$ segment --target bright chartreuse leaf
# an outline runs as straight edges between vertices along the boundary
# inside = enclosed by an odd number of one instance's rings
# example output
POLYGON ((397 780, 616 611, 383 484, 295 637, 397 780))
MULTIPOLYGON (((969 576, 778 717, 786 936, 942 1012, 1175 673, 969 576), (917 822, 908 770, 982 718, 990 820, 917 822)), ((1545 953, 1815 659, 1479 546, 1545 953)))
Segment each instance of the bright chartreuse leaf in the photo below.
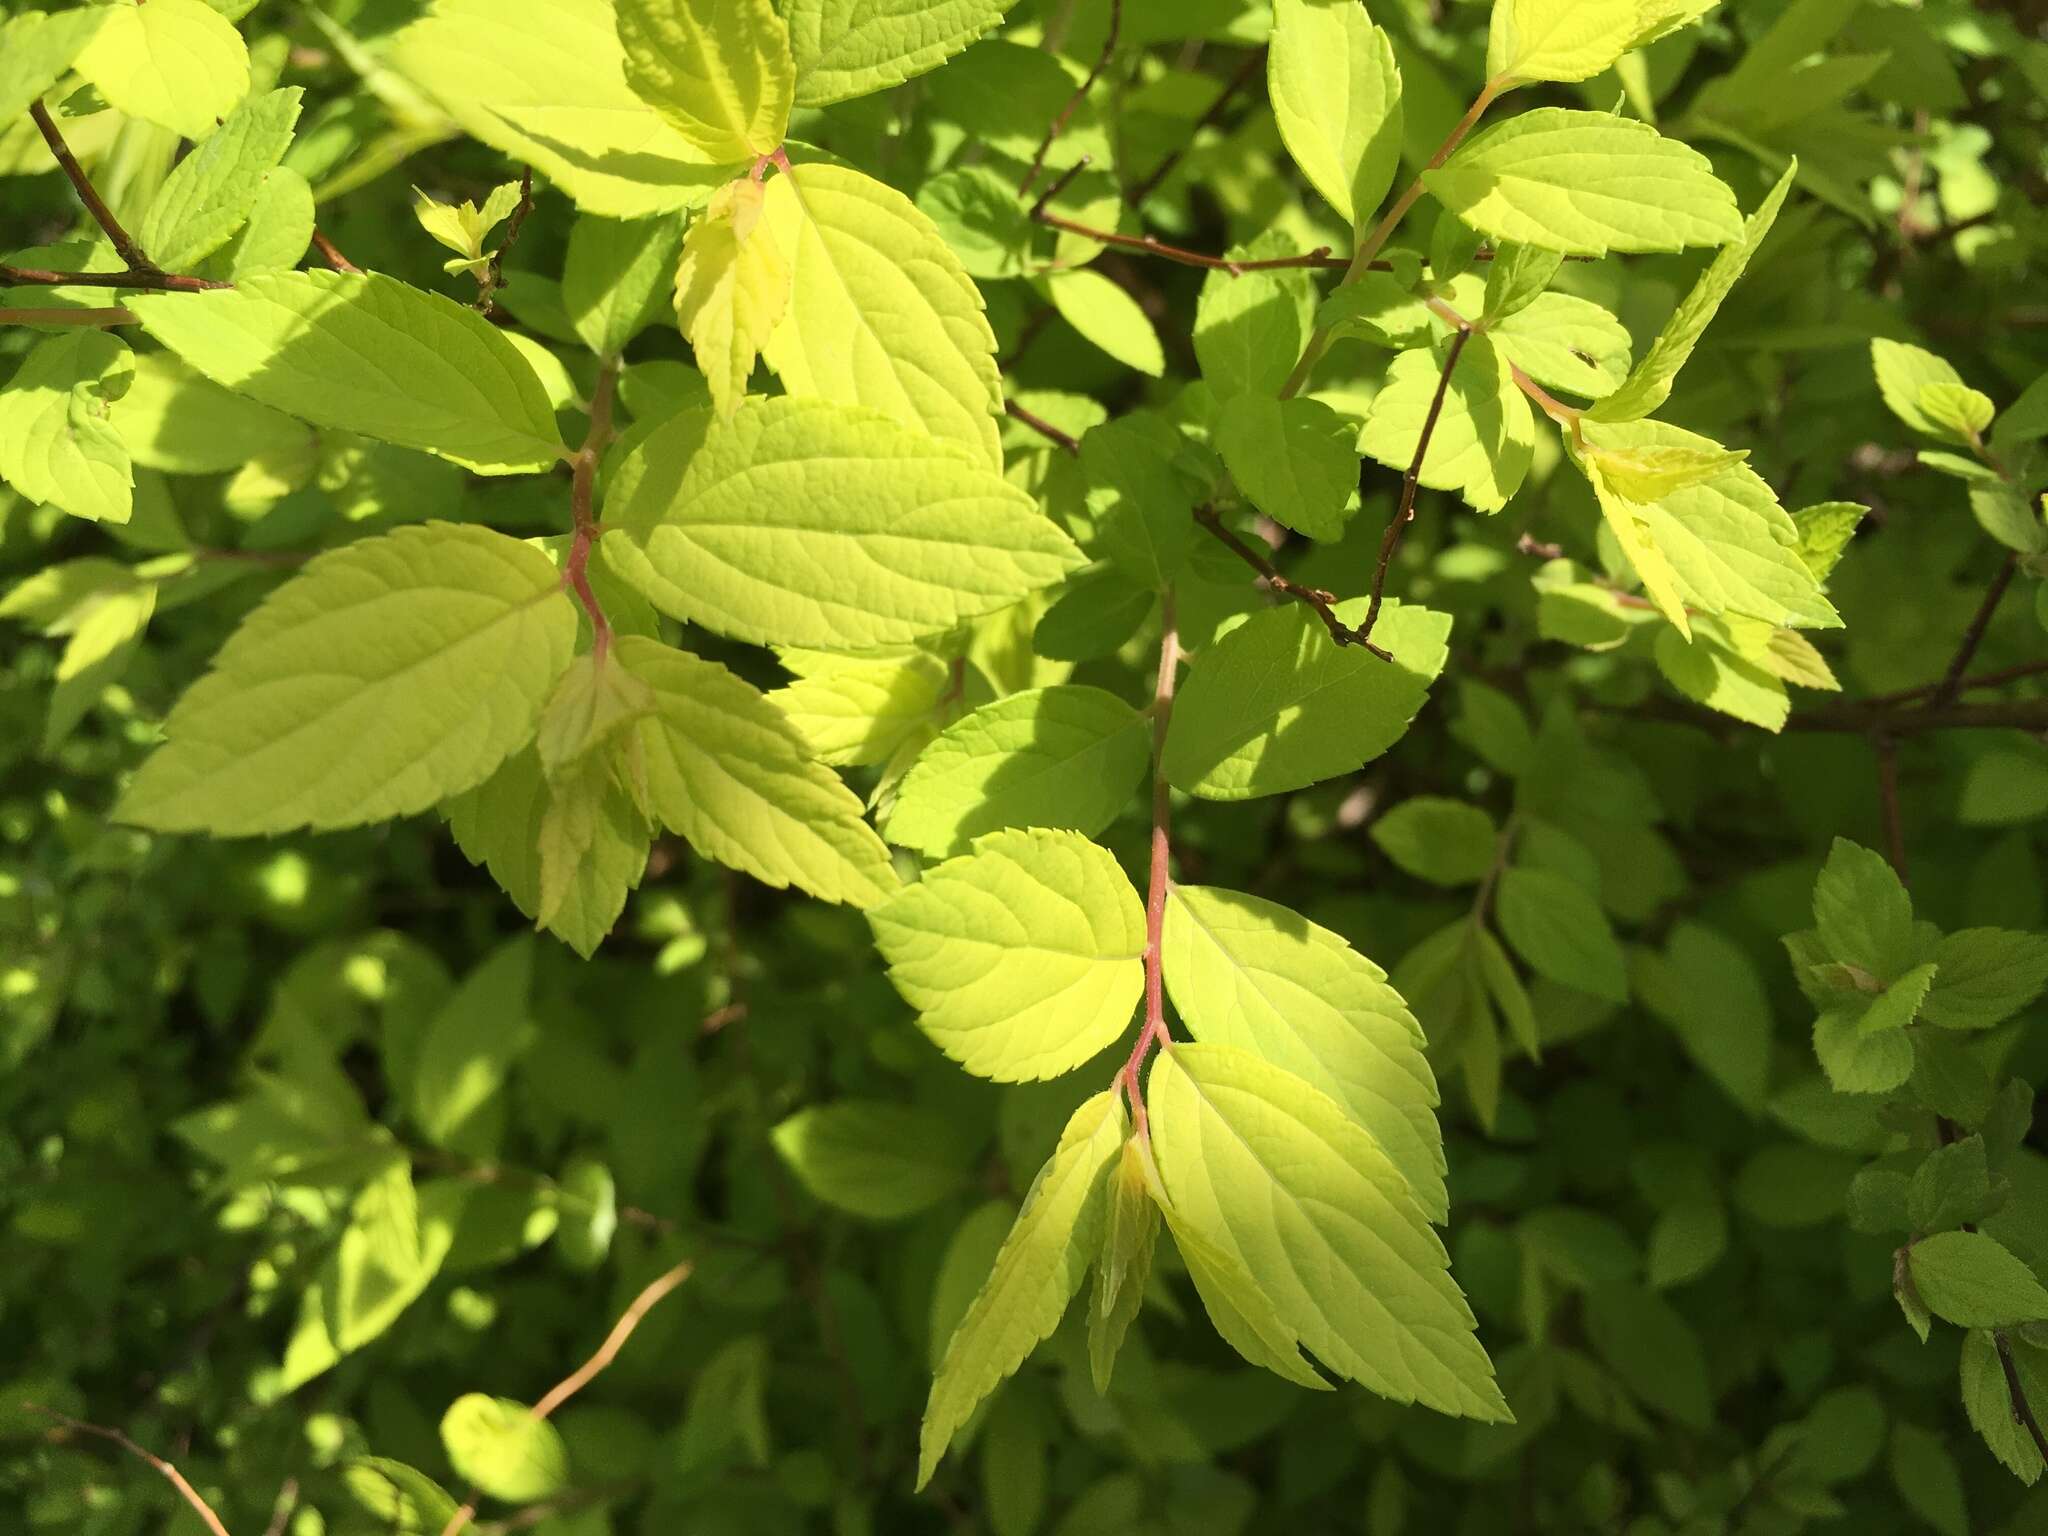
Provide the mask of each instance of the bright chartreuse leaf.
POLYGON ((874 1221, 898 1220, 927 1209, 963 1186, 967 1171, 956 1139, 946 1121, 916 1107, 875 1100, 846 1099, 807 1107, 777 1124, 769 1135, 775 1151, 808 1191, 825 1204, 874 1221))
MULTIPOLYGON (((1234 800, 1279 793, 1348 773, 1384 752, 1403 735, 1446 660, 1450 617, 1418 606, 1388 603, 1372 638, 1395 658, 1386 662, 1360 646, 1339 647, 1309 609, 1295 603, 1256 614, 1205 649, 1181 688, 1164 746, 1163 769, 1173 786, 1205 799, 1234 800)), ((1362 622, 1368 603, 1354 598, 1334 610, 1347 625, 1362 622)))
POLYGON ((1766 665, 1774 631, 1769 626, 1748 618, 1693 613, 1688 616, 1689 635, 1665 626, 1656 636, 1652 652, 1660 673, 1684 696, 1706 707, 1774 733, 1782 729, 1790 715, 1790 697, 1784 682, 1766 665))
POLYGON ((1433 1221, 1447 1215, 1442 1138, 1434 1113, 1438 1098, 1420 1027, 1379 967, 1332 932, 1277 904, 1252 896, 1215 888, 1178 885, 1169 894, 1162 941, 1163 974, 1176 1010, 1198 1041, 1250 1051, 1326 1093, 1362 1126, 1405 1178, 1418 1204, 1433 1221))
POLYGON ((1142 989, 1145 916, 1137 893, 1110 853, 1076 833, 1042 828, 988 833, 968 853, 937 866, 869 914, 896 989, 919 1011, 919 1025, 947 1055, 978 1075, 1012 1083, 1060 1075, 1090 1059, 1125 1031, 1142 989))
POLYGON ((1240 395, 1223 402, 1214 427, 1214 442, 1240 489, 1257 509, 1284 526, 1313 539, 1339 538, 1355 506, 1359 464, 1354 427, 1323 402, 1297 397, 1281 401, 1266 395, 1240 395))
MULTIPOLYGON (((1222 400, 1246 393, 1277 395, 1292 372, 1311 333, 1317 306, 1317 291, 1311 274, 1301 270, 1262 269, 1234 273, 1219 268, 1207 274, 1197 302, 1192 339, 1202 377, 1222 400)), ((1254 260, 1299 254, 1298 243, 1278 230, 1267 230, 1254 240, 1225 254, 1233 260, 1254 260)))
MULTIPOLYGON (((1536 436, 1531 408, 1514 380, 1508 359, 1487 335, 1474 334, 1461 350, 1423 459, 1417 483, 1423 487, 1454 491, 1479 511, 1497 511, 1514 495, 1528 472, 1536 436)), ((1371 402, 1357 447, 1362 454, 1404 473, 1413 462, 1442 379, 1448 342, 1403 352, 1389 369, 1385 384, 1371 402)))
POLYGON ((1903 973, 1918 959, 1911 900, 1896 872, 1880 853, 1837 836, 1815 883, 1813 903, 1819 941, 1831 959, 1853 967, 1879 984, 1903 973))
POLYGON ((779 658, 797 679, 767 696, 798 731, 820 761, 840 767, 885 763, 906 741, 938 718, 940 701, 950 685, 947 663, 926 652, 906 651, 896 655, 850 656, 785 648, 779 658))
MULTIPOLYGON (((750 642, 853 651, 913 641, 998 610, 1057 580, 1082 562, 1072 543, 1022 492, 956 449, 870 409, 787 397, 749 403, 706 436, 641 548, 623 531, 605 535, 605 553, 665 611, 750 642)), ((665 431, 701 430, 686 419, 665 431)))
POLYGON ((525 1404, 471 1392, 457 1399, 443 1416, 440 1427, 441 1440, 458 1474, 492 1497, 521 1505, 544 1499, 568 1484, 570 1456, 560 1434, 550 1422, 535 1417, 525 1404))
POLYGON ((768 0, 615 0, 619 41, 625 56, 625 78, 633 90, 667 119, 707 160, 742 163, 779 149, 787 129, 795 78, 787 26, 768 0))
POLYGON ((1647 417, 1667 400, 1674 382, 1721 306, 1772 229, 1795 178, 1798 166, 1795 160, 1744 224, 1741 236, 1722 248, 1669 318, 1651 346, 1620 387, 1600 401, 1589 414, 1592 420, 1621 422, 1647 417))
POLYGON ((1728 450, 1706 439, 1636 438, 1616 443, 1596 432, 1583 437, 1581 450, 1586 459, 1596 464, 1606 487, 1626 500, 1640 504, 1656 503, 1679 491, 1710 482, 1747 459, 1747 450, 1728 450))
POLYGON ((1633 47, 1642 24, 1641 0, 1495 0, 1489 30, 1486 70, 1488 80, 1513 85, 1544 81, 1571 82, 1586 80, 1610 68, 1621 55, 1633 47))
POLYGON ((467 133, 509 156, 530 164, 587 212, 624 220, 701 204, 715 187, 731 179, 732 168, 711 161, 627 84, 612 0, 435 0, 427 15, 399 34, 391 61, 449 112, 467 133))
MULTIPOLYGON (((1751 618, 1773 626, 1835 628, 1842 623, 1798 550, 1798 528, 1763 480, 1745 465, 1733 465, 1708 479, 1662 495, 1649 504, 1631 501, 1608 481, 1596 452, 1581 459, 1609 525, 1659 609, 1682 633, 1691 634, 1686 610, 1751 618)), ((1585 445, 1610 455, 1676 448, 1711 452, 1718 444, 1664 423, 1643 421, 1583 424, 1585 445)))
POLYGON ((1399 161, 1402 138, 1401 78, 1391 41, 1356 0, 1275 0, 1267 67, 1268 91, 1284 144, 1313 186, 1347 223, 1359 226, 1373 213, 1389 188, 1399 161))
POLYGON ((1109 278, 1089 268, 1049 274, 1045 281, 1047 293, 1056 311, 1087 341, 1130 369, 1156 378, 1164 372, 1165 358, 1156 330, 1135 299, 1109 278))
POLYGON ((174 168, 150 204, 136 237, 152 259, 167 270, 184 273, 225 244, 247 220, 268 178, 290 145, 299 114, 302 91, 293 86, 250 97, 174 168))
POLYGON ((1496 893, 1496 908, 1503 935, 1516 952, 1535 972, 1577 990, 1618 1002, 1627 999, 1627 979, 1622 951, 1600 903, 1576 881, 1553 870, 1518 867, 1503 872, 1496 893))
POLYGON ((1449 1275, 1447 1256, 1401 1172, 1374 1139, 1316 1086, 1244 1050, 1193 1043, 1166 1050, 1152 1069, 1148 1090, 1154 1157, 1176 1218, 1240 1258, 1281 1326, 1329 1369, 1397 1402, 1417 1402, 1448 1414, 1497 1422, 1512 1418, 1477 1338, 1472 1312, 1449 1275))
POLYGON ((1430 192, 1461 220, 1487 236, 1569 254, 1601 256, 1611 252, 1675 251, 1693 245, 1719 245, 1742 238, 1743 225, 1733 192, 1715 176, 1705 156, 1642 122, 1599 113, 1538 107, 1476 134, 1441 167, 1423 173, 1430 192))
POLYGON ((679 222, 669 215, 622 221, 584 214, 570 229, 561 285, 562 306, 583 342, 600 357, 616 358, 641 330, 653 323, 670 294, 681 234, 679 222))
POLYGON ((879 92, 935 68, 997 25, 1015 0, 789 0, 784 9, 797 69, 796 101, 799 106, 816 107, 879 92))
POLYGON ((1035 1178, 987 1279, 949 1340, 929 1394, 920 1435, 918 1487, 928 1483, 944 1453, 975 1408, 1054 1331, 1099 1249, 1105 1199, 1104 1176, 1123 1144, 1127 1121, 1118 1094, 1106 1090, 1087 1099, 1068 1120, 1055 1151, 1035 1178))
POLYGON ((790 269, 791 301, 763 351, 788 393, 866 407, 976 451, 993 470, 1002 467, 997 420, 1002 410, 1001 382, 995 363, 995 344, 977 288, 932 222, 902 193, 853 169, 832 164, 805 164, 768 181, 763 226, 790 269))
POLYGON ((86 8, 50 13, 35 10, 16 14, 0 26, 0 123, 12 124, 61 79, 111 14, 108 9, 86 8))
POLYGON ((885 845, 861 817, 859 801, 834 774, 812 759, 801 737, 762 693, 726 668, 643 637, 623 636, 614 647, 617 663, 653 691, 652 714, 634 727, 646 802, 662 824, 688 840, 700 853, 778 888, 794 885, 824 899, 865 908, 895 892, 898 885, 885 845))
POLYGON ((1495 861, 1500 834, 1491 816, 1476 805, 1443 796, 1421 795, 1401 801, 1371 823, 1369 829, 1373 841, 1402 870, 1437 885, 1453 888, 1480 882, 1495 861))
POLYGON ((569 661, 576 615, 551 561, 532 547, 482 528, 433 522, 349 545, 319 557, 251 613, 214 658, 211 670, 182 697, 164 725, 166 741, 141 766, 115 810, 121 820, 163 831, 205 831, 232 836, 351 826, 420 812, 481 782, 531 737, 548 692, 569 661))
POLYGON ((378 1529, 396 1536, 438 1536, 458 1510, 457 1501, 429 1477, 406 1464, 379 1457, 360 1457, 349 1460, 342 1469, 342 1480, 359 1505, 368 1513, 378 1529))
POLYGON ((194 140, 204 139, 241 101, 251 87, 248 50, 236 28, 205 0, 118 0, 74 61, 78 71, 116 109, 194 140))
POLYGON ((1529 246, 1507 244, 1497 249, 1487 266, 1481 322, 1490 330, 1541 298, 1564 265, 1564 257, 1558 253, 1529 246))
POLYGON ((0 392, 0 478, 32 502, 46 502, 78 518, 115 523, 128 522, 133 504, 133 471, 130 452, 115 423, 136 364, 127 343, 102 331, 75 329, 39 340, 0 392))
POLYGON ((1492 324, 1487 334, 1505 359, 1545 386, 1597 400, 1619 387, 1628 373, 1632 342, 1627 327, 1600 305, 1573 295, 1546 292, 1492 324))
POLYGON ((1924 435, 1967 445, 1989 420, 1981 417, 1979 427, 1970 428, 1970 418, 1959 414, 1959 407, 1970 393, 1956 369, 1944 359, 1920 347, 1877 337, 1869 345, 1878 388, 1888 408, 1909 428, 1924 435))
POLYGON ((649 824, 618 775, 578 774, 550 779, 543 771, 538 751, 530 747, 514 754, 486 781, 441 806, 459 847, 472 862, 484 865, 519 910, 587 959, 608 935, 645 870, 651 838, 649 824))
POLYGON ((244 279, 235 288, 195 293, 136 294, 128 301, 148 333, 208 379, 300 420, 438 454, 481 474, 529 472, 547 468, 563 453, 552 408, 537 374, 513 344, 475 311, 382 275, 305 271, 264 274, 244 279))
POLYGON ((1995 1239, 1985 1234, 1957 1230, 1938 1233, 1913 1242, 1906 1250, 1907 1268, 1922 1301, 1935 1316, 1965 1328, 2010 1326, 2048 1320, 2048 1290, 2024 1261, 1995 1239))
POLYGON ((899 787, 884 830, 890 841, 938 858, 958 853, 982 833, 1013 827, 1071 828, 1086 837, 1101 833, 1129 804, 1150 762, 1150 721, 1118 697, 1094 687, 1063 685, 1017 693, 979 708, 951 725, 925 748, 899 787))
POLYGON ((759 182, 742 178, 719 190, 689 229, 675 274, 675 308, 683 334, 689 339, 720 416, 730 417, 740 406, 757 358, 787 309, 791 295, 791 273, 771 234, 761 226, 765 194, 759 182))

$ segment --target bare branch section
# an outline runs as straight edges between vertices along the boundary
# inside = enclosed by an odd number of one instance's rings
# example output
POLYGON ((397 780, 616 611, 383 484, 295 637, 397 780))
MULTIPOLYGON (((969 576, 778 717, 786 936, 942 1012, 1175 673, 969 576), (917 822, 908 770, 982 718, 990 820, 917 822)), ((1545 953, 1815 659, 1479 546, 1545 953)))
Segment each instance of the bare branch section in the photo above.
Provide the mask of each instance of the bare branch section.
MULTIPOLYGON (((544 1421, 608 1367, 651 1309, 690 1277, 694 1263, 686 1259, 659 1276, 642 1289, 621 1315, 599 1348, 585 1363, 555 1386, 529 1411, 535 1421, 544 1421)), ((456 1536, 474 1521, 477 1499, 474 1490, 444 1525, 440 1536, 456 1536)))
POLYGON ((1369 639, 1381 612, 1389 567, 1409 524, 1413 521, 1420 474, 1443 409, 1454 371, 1471 334, 1469 327, 1455 331, 1415 449, 1404 478, 1400 503, 1383 536, 1371 585, 1368 613, 1358 632, 1359 642, 1383 659, 1391 661, 1392 655, 1369 639))
POLYGON ((1144 1020, 1133 1049, 1113 1086, 1121 1087, 1129 1103, 1135 1136, 1143 1143, 1149 1136, 1148 1114, 1141 1084, 1141 1072, 1152 1046, 1170 1044, 1171 1036, 1165 1019, 1163 980, 1163 928, 1170 873, 1171 841, 1170 832, 1171 790, 1164 772, 1164 751, 1181 660, 1174 595, 1169 585, 1162 594, 1162 637, 1152 713, 1153 787, 1148 892, 1146 906, 1147 944, 1144 960, 1144 1020))
POLYGON ((486 316, 494 318, 499 314, 494 295, 507 285, 503 275, 503 260, 513 249, 534 206, 532 167, 522 166, 519 200, 508 221, 504 239, 490 257, 480 283, 480 295, 475 307, 486 316))
POLYGON ((1334 642, 1340 646, 1363 643, 1362 635, 1344 622, 1334 611, 1336 594, 1295 582, 1280 572, 1269 559, 1227 527, 1212 507, 1205 506, 1194 509, 1197 522, 1234 554, 1254 570, 1269 589, 1279 595, 1309 607, 1325 626, 1334 642))
POLYGON ((1019 196, 1028 195, 1042 172, 1045 158, 1075 111, 1107 66, 1118 43, 1122 16, 1122 0, 1111 0, 1109 25, 1101 51, 1090 71, 1065 102, 1049 124, 1019 187, 1019 196))
POLYGON ((30 104, 30 114, 50 151, 90 214, 106 235, 124 262, 135 273, 154 273, 159 270, 120 223, 91 183, 41 100, 37 99, 30 104))
POLYGON ((213 1536, 229 1536, 228 1530, 213 1509, 174 1465, 139 1445, 122 1431, 76 1419, 35 1403, 23 1403, 22 1408, 49 1419, 71 1432, 100 1438, 116 1445, 126 1452, 149 1465, 173 1487, 213 1536))

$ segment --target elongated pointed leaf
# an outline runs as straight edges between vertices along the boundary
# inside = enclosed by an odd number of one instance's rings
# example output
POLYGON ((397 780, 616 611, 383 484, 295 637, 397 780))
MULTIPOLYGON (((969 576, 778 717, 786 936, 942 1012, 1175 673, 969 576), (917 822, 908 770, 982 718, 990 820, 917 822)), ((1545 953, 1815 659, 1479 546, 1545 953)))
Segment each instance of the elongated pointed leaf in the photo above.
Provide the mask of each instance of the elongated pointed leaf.
POLYGON ((570 659, 577 619, 554 567, 538 550, 482 528, 430 522, 342 548, 316 560, 246 619, 164 723, 166 742, 144 763, 116 808, 118 818, 157 830, 249 835, 302 827, 339 828, 416 813, 481 782, 532 736, 547 693, 570 659))
POLYGON ((1511 1418, 1465 1300, 1448 1273, 1447 1257, 1402 1175, 1372 1138, 1319 1089, 1245 1051, 1202 1043, 1175 1047, 1154 1064, 1147 1092, 1155 1157, 1172 1206, 1228 1244, 1270 1302, 1279 1321, 1326 1366, 1398 1402, 1417 1402, 1449 1414, 1500 1422, 1511 1418))

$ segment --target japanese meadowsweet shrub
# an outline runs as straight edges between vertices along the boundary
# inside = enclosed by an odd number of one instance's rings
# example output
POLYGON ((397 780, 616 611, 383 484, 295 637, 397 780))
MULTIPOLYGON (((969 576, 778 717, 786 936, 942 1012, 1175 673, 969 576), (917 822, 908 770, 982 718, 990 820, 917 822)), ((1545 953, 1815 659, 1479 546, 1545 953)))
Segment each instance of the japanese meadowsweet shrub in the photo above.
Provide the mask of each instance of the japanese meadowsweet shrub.
MULTIPOLYGON (((1955 328, 1966 371, 1912 341, 1913 306, 2013 312, 2039 214, 1999 201, 2000 165, 2037 180, 2048 45, 2007 19, 1834 0, 1497 0, 1490 11, 1347 1, 433 0, 431 4, 119 0, 13 14, 0 29, 0 156, 27 241, 0 264, 9 619, 63 644, 11 662, 14 790, 9 1065, 59 1062, 70 1018, 139 996, 138 1053, 194 998, 229 1065, 156 1115, 207 1175, 181 1192, 198 1243, 244 1242, 243 1369, 180 1391, 215 1459, 162 1507, 314 1532, 461 1530, 487 1498, 546 1532, 945 1528, 1092 1530, 1417 1527, 1710 1533, 2046 1520, 2036 1483, 2048 1394, 2048 1164, 2029 1141, 2048 948, 2041 926, 2048 387, 2022 333, 1955 328), (554 1412, 589 1381, 541 1352, 496 1396, 505 1357, 434 1336, 505 1326, 495 1274, 552 1243, 551 1295, 575 1322, 603 1265, 634 1306, 783 1311, 677 1336, 688 1368, 643 1369, 635 1405, 554 1412), (472 916, 446 929, 367 893, 448 887, 472 916), (368 1381, 425 1360, 439 1428, 368 1381), (155 906, 118 983, 97 935, 155 906), (1916 1336, 1837 1315, 1890 1293, 1916 1336), (932 1373, 914 1456, 900 1438, 927 1344, 932 1373), (437 848, 449 842, 503 890, 495 911, 437 848), (291 907, 295 956, 241 936, 291 907), (490 942, 507 903, 551 939, 490 942), (1908 843, 1948 864, 1908 895, 1908 843), (980 1482, 942 1466, 977 1434, 980 1482), (304 1419, 313 1464, 275 1448, 304 1419)), ((11 1471, 40 1529, 98 1508, 72 1420, 106 1365, 61 1329, 13 1398, 52 1409, 11 1471)), ((17 1234, 62 1254, 75 1145, 122 1140, 75 1105, 60 1131, 26 1114, 9 1154, 50 1188, 17 1211, 17 1234)))

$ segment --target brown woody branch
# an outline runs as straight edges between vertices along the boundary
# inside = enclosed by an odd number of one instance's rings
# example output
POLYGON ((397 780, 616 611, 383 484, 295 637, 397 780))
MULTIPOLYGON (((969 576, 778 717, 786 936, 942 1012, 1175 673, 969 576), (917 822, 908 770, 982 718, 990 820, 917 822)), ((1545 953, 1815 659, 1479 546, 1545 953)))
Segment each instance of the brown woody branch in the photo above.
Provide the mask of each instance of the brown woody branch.
POLYGON ((30 114, 52 154, 89 212, 132 272, 153 274, 159 270, 121 224, 93 186, 39 98, 31 103, 30 114))
POLYGON ((312 244, 326 265, 334 271, 351 274, 359 273, 363 270, 347 258, 329 237, 316 227, 311 236, 312 244))
POLYGON ((41 287, 90 287, 142 291, 198 292, 233 288, 232 283, 193 276, 165 273, 153 268, 115 272, 68 272, 0 264, 0 286, 41 287))
POLYGON ((1930 691, 1929 705, 1940 705, 1952 702, 1962 689, 1965 674, 1980 647, 1991 621, 2017 572, 2018 556, 2009 554, 1986 592, 1940 681, 1930 691))
POLYGON ((1080 448, 1079 440, 1043 417, 1011 400, 1005 400, 1005 414, 1043 436, 1069 455, 1078 455, 1080 448))
POLYGON ((0 308, 0 325, 14 325, 56 327, 111 327, 136 323, 138 318, 132 311, 121 307, 72 308, 48 307, 44 308, 0 308))

